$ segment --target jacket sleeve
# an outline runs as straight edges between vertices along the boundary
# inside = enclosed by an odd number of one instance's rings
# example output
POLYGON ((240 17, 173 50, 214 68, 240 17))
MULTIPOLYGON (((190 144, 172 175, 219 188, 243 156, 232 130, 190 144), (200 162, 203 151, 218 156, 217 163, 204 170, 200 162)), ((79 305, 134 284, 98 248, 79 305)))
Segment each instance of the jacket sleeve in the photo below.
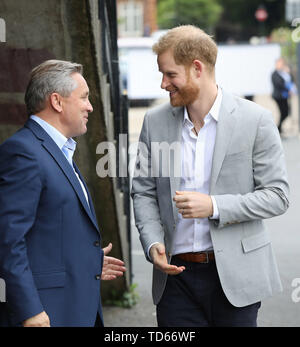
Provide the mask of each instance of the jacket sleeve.
POLYGON ((271 114, 264 113, 261 117, 258 125, 257 132, 253 148, 252 160, 253 170, 253 178, 255 187, 254 191, 246 194, 241 194, 233 195, 229 194, 221 195, 214 195, 219 211, 220 217, 218 225, 219 228, 232 224, 259 219, 264 219, 273 217, 284 213, 287 209, 289 205, 288 195, 289 193, 289 188, 283 150, 279 134, 271 114))
POLYGON ((164 232, 161 220, 157 198, 156 181, 155 177, 151 177, 151 154, 148 124, 148 118, 146 114, 144 121, 140 137, 136 163, 132 185, 132 190, 131 195, 133 199, 133 203, 136 226, 140 234, 140 239, 147 260, 151 261, 148 256, 149 247, 154 243, 158 242, 164 244, 164 232))
POLYGON ((43 307, 40 301, 39 296, 33 278, 27 254, 26 237, 34 223, 42 187, 40 176, 39 166, 36 158, 17 141, 8 140, 0 146, 0 254, 0 277, 4 279, 6 287, 6 295, 7 303, 10 309, 12 324, 16 324, 43 311, 43 307))

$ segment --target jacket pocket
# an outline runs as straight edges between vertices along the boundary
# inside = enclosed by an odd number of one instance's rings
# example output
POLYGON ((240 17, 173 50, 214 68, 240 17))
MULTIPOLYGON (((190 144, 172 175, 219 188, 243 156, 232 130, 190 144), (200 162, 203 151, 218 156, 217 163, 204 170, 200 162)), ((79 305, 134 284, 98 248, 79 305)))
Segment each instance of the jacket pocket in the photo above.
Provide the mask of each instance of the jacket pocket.
POLYGON ((243 161, 246 160, 252 160, 251 155, 252 154, 248 152, 250 151, 239 151, 239 152, 228 154, 227 153, 224 159, 224 162, 243 161))
POLYGON ((50 273, 43 273, 33 274, 33 276, 37 289, 56 288, 65 286, 66 274, 65 272, 52 272, 50 273))
POLYGON ((246 253, 251 251, 262 247, 270 243, 271 242, 268 234, 264 232, 265 233, 262 233, 255 235, 242 239, 242 244, 244 252, 246 253))

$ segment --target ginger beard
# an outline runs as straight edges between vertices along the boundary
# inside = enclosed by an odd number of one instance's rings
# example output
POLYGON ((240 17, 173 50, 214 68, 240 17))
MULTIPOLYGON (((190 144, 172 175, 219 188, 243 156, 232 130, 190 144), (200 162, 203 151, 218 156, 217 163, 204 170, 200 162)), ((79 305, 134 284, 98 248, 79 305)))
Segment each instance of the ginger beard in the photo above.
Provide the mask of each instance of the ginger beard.
POLYGON ((177 88, 171 91, 170 92, 170 102, 173 107, 177 107, 186 106, 193 103, 197 98, 199 94, 200 89, 196 83, 192 81, 190 71, 186 68, 187 80, 186 85, 180 88, 177 88))

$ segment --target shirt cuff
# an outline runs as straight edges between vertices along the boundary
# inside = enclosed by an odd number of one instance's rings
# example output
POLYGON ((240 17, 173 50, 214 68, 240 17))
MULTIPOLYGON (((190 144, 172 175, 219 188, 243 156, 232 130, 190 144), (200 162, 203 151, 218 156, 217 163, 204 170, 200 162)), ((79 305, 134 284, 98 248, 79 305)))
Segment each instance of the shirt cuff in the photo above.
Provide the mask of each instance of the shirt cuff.
POLYGON ((219 219, 219 212, 217 204, 215 199, 214 196, 211 196, 212 201, 213 205, 213 214, 210 218, 209 216, 209 219, 219 219))

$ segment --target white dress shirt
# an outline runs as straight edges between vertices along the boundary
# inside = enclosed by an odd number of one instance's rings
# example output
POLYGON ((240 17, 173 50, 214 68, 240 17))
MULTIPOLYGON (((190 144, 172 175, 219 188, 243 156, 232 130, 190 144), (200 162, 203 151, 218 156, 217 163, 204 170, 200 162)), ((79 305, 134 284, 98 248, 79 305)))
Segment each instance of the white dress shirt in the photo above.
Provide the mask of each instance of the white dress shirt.
MULTIPOLYGON (((215 101, 211 109, 204 119, 204 124, 197 136, 192 130, 194 126, 188 115, 187 109, 185 109, 182 131, 182 139, 181 150, 182 158, 181 162, 182 172, 180 187, 180 191, 193 191, 200 192, 204 194, 209 194, 213 153, 214 151, 217 125, 222 98, 222 90, 218 87, 218 93, 215 101)), ((173 253, 174 255, 180 253, 205 251, 213 249, 210 233, 208 218, 198 218, 192 219, 184 218, 178 212, 178 219, 175 234, 173 253)), ((212 196, 213 206, 213 214, 212 219, 217 219, 219 215, 215 199, 212 196)))

